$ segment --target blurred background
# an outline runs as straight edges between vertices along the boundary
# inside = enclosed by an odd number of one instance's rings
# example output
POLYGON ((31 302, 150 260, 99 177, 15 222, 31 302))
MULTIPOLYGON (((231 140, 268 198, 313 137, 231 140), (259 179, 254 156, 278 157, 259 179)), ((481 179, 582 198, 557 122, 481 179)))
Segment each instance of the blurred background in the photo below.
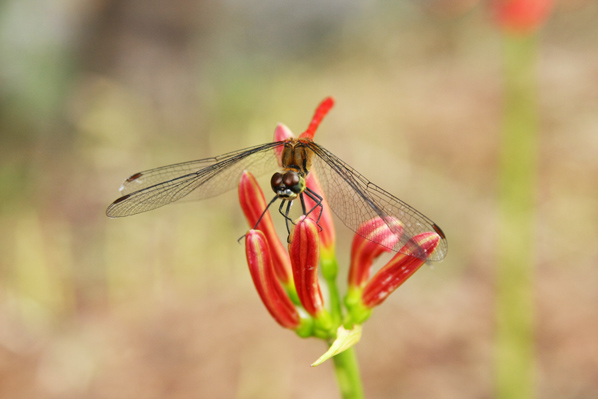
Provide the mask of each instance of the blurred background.
MULTIPOLYGON (((496 281, 499 149, 503 110, 504 32, 487 3, 474 0, 337 1, 319 2, 158 0, 6 0, 0 4, 0 398, 331 398, 339 396, 331 364, 308 367, 326 349, 320 340, 299 338, 278 326, 266 312, 253 287, 244 258, 244 246, 236 241, 247 229, 234 191, 206 201, 176 205, 128 218, 109 220, 104 213, 124 178, 140 170, 216 155, 270 141, 277 122, 283 122, 297 134, 305 129, 318 102, 330 94, 338 101, 316 135, 317 141, 379 185, 428 215, 444 229, 450 243, 446 261, 423 268, 373 313, 357 349, 367 398, 495 398, 496 281)), ((538 139, 533 234, 534 376, 537 398, 598 398, 598 23, 598 3, 590 0, 558 1, 536 36, 535 84, 537 97, 538 139)), ((341 281, 345 278, 352 234, 337 222, 341 281)))

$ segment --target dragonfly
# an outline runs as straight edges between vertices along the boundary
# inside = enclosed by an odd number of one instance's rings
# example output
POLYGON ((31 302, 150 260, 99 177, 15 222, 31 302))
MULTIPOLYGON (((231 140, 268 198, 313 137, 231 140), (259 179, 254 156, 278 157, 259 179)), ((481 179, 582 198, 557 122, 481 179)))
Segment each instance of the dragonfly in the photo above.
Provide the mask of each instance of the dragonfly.
POLYGON ((333 97, 327 97, 318 106, 308 127, 299 137, 270 142, 217 156, 160 167, 136 173, 127 178, 120 188, 121 196, 106 208, 106 215, 111 218, 130 216, 155 209, 176 202, 206 199, 223 193, 236 187, 243 172, 247 170, 259 177, 276 170, 270 181, 275 196, 263 212, 262 217, 276 199, 283 200, 279 210, 287 219, 290 207, 298 197, 301 201, 303 213, 308 214, 314 210, 305 208, 304 195, 309 197, 320 208, 324 197, 338 218, 350 229, 368 239, 374 235, 362 227, 369 220, 380 218, 386 223, 390 232, 398 238, 391 247, 388 240, 382 239, 376 243, 396 252, 406 251, 408 255, 438 262, 445 257, 448 249, 446 236, 438 225, 414 208, 376 185, 325 148, 313 141, 313 137, 323 118, 334 105, 333 97), (426 232, 435 232, 439 237, 439 244, 431 254, 418 254, 403 248, 414 236, 426 232), (314 169, 324 193, 318 193, 306 187, 305 180, 314 169), (283 213, 282 208, 287 200, 287 211, 283 213))

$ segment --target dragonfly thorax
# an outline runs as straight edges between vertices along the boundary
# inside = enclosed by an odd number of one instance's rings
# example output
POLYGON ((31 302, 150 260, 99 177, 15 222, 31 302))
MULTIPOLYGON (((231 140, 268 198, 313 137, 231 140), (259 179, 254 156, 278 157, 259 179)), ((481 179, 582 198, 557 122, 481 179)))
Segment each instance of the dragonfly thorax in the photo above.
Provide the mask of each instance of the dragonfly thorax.
POLYGON ((305 176, 310 172, 313 153, 309 146, 312 140, 304 139, 296 139, 292 138, 287 140, 284 145, 280 159, 281 166, 286 170, 292 169, 305 176))
POLYGON ((271 179, 271 186, 273 190, 279 198, 287 200, 293 200, 305 190, 306 185, 304 176, 295 170, 288 170, 283 173, 278 172, 273 175, 271 179))

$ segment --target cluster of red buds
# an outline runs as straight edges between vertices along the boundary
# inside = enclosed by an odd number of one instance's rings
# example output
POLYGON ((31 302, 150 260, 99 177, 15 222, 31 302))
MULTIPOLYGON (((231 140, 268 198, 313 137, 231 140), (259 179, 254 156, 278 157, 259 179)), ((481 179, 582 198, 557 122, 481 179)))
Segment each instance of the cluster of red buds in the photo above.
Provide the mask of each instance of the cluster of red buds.
MULTIPOLYGON (((302 337, 313 336, 329 340, 336 339, 339 326, 349 330, 362 324, 369 316, 373 308, 381 303, 427 261, 421 254, 431 254, 441 239, 435 232, 423 233, 414 237, 385 265, 372 275, 372 267, 374 260, 394 246, 400 238, 396 232, 402 230, 399 220, 390 220, 399 226, 391 231, 387 223, 380 218, 369 220, 358 229, 353 240, 344 315, 338 302, 335 282, 338 267, 335 256, 335 231, 330 210, 325 201, 306 216, 302 216, 295 221, 286 248, 277 234, 268 211, 260 220, 267 203, 256 178, 248 172, 244 172, 239 185, 239 199, 250 228, 259 221, 257 228, 248 232, 245 237, 247 261, 252 278, 260 298, 273 318, 282 326, 294 330, 302 337), (372 241, 385 242, 385 247, 372 241)), ((322 193, 314 170, 307 178, 306 185, 315 192, 322 193)), ((275 140, 284 140, 292 133, 283 125, 278 125, 275 134, 275 140)), ((309 203, 309 208, 316 205, 309 203)))

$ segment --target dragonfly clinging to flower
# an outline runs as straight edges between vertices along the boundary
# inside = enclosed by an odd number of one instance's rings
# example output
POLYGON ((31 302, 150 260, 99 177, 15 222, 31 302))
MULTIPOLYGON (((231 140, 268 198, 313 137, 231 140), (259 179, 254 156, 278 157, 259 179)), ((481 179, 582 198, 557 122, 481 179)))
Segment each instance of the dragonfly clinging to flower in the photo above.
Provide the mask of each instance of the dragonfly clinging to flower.
MULTIPOLYGON (((412 237, 425 232, 435 232, 441 239, 433 253, 420 255, 428 260, 439 261, 445 257, 448 249, 446 237, 438 225, 415 209, 371 182, 350 166, 313 140, 314 133, 322 120, 335 103, 330 96, 319 105, 307 130, 297 138, 271 142, 213 157, 156 168, 136 173, 126 179, 120 189, 122 196, 114 201, 106 210, 107 216, 114 218, 128 216, 148 211, 179 201, 204 199, 218 195, 234 188, 238 183, 243 171, 247 170, 258 176, 275 171, 270 183, 275 195, 269 206, 277 199, 283 200, 280 209, 282 214, 283 204, 287 201, 286 219, 293 200, 300 198, 303 213, 307 214, 314 210, 305 208, 304 195, 308 197, 320 208, 324 195, 331 209, 347 227, 356 232, 365 233, 359 227, 369 220, 379 217, 385 222, 391 232, 399 238, 390 249, 398 253, 412 237), (317 193, 306 186, 305 179, 314 170, 325 193, 317 193)), ((377 244, 388 246, 383 240, 377 244)))

